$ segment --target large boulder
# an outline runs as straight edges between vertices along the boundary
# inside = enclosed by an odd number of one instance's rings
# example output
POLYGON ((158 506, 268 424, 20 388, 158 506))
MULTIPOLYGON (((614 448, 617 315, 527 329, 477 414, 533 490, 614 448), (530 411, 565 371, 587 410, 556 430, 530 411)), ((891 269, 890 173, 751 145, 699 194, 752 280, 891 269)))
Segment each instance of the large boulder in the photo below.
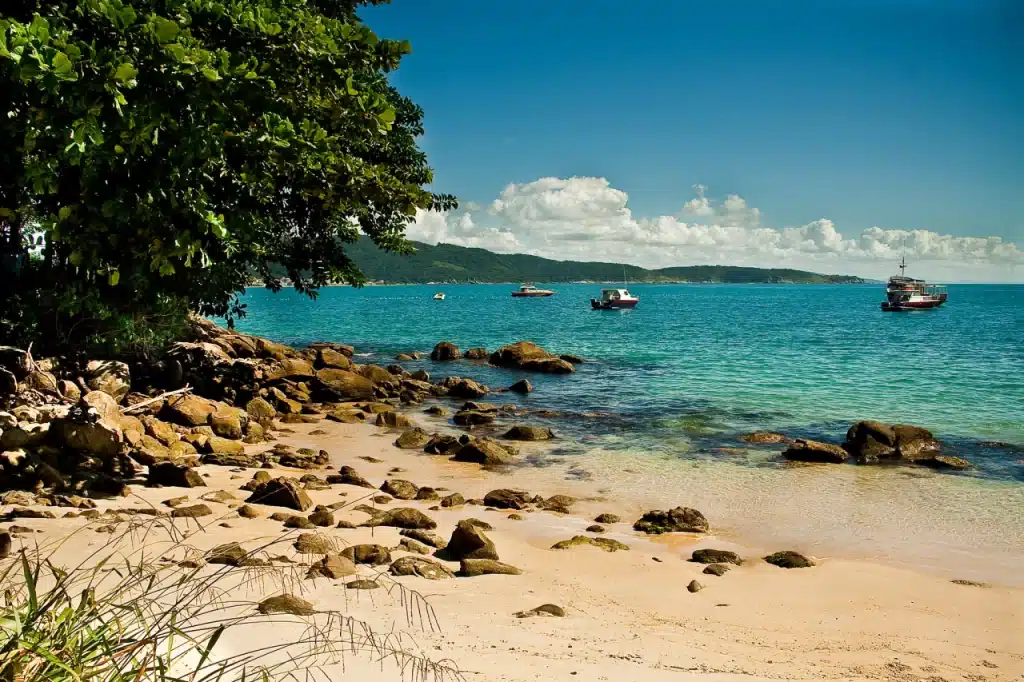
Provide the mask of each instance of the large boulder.
POLYGON ((699 533, 709 531, 708 521, 700 511, 691 508, 677 507, 668 511, 654 510, 646 512, 634 525, 634 530, 651 534, 659 534, 671 532, 692 532, 699 533))
POLYGON ((466 462, 480 464, 487 466, 497 466, 510 464, 515 461, 513 452, 490 439, 482 438, 474 438, 461 445, 452 457, 453 461, 466 462))
POLYGON ((374 385, 385 386, 397 385, 400 379, 386 369, 378 365, 372 364, 367 364, 359 367, 358 374, 370 380, 374 385))
POLYGON ((219 405, 217 410, 208 416, 209 423, 215 435, 225 438, 237 440, 243 437, 245 427, 248 421, 248 413, 237 408, 219 405))
POLYGON ((449 377, 440 384, 448 390, 448 394, 452 397, 467 399, 474 399, 482 397, 488 393, 489 388, 471 379, 456 377, 449 377))
POLYGON ((108 393, 100 391, 92 391, 85 394, 81 399, 82 407, 98 416, 101 419, 113 424, 119 421, 121 414, 120 409, 116 401, 108 393))
POLYGON ((340 369, 327 368, 317 371, 316 377, 320 390, 334 399, 341 401, 350 400, 371 400, 374 396, 374 387, 372 381, 356 373, 340 369))
POLYGON ((836 463, 840 464, 846 461, 849 455, 843 447, 833 444, 810 440, 802 440, 798 439, 788 448, 782 454, 785 459, 792 461, 824 463, 836 463))
POLYGON ((340 555, 358 564, 379 565, 391 563, 391 558, 390 551, 386 548, 378 544, 360 544, 345 548, 340 555))
POLYGON ((208 424, 210 415, 218 411, 218 403, 194 394, 186 394, 168 397, 162 413, 166 420, 180 425, 194 427, 208 424))
POLYGON ((485 559, 498 560, 499 556, 493 543, 480 528, 466 520, 462 520, 457 523, 445 550, 448 557, 453 560, 474 559, 485 559))
POLYGON ((941 450, 941 444, 929 430, 917 426, 902 424, 897 424, 892 427, 896 437, 896 446, 900 457, 909 461, 929 460, 935 457, 941 450))
POLYGON ((300 381, 311 378, 315 375, 312 363, 305 359, 299 358, 284 358, 267 365, 264 369, 264 380, 271 382, 286 379, 300 381))
POLYGON ((324 347, 317 351, 317 369, 330 368, 348 370, 352 368, 352 363, 348 355, 329 347, 324 347))
POLYGON ((278 506, 302 511, 306 511, 314 505, 305 490, 293 479, 280 477, 262 483, 256 486, 249 498, 244 501, 250 504, 259 504, 271 506, 278 506))
POLYGON ((124 446, 124 438, 122 430, 116 423, 103 419, 91 421, 68 418, 52 420, 48 430, 50 441, 59 446, 101 457, 112 457, 122 453, 124 446))
POLYGON ((495 422, 495 414, 491 412, 485 412, 470 410, 462 410, 454 414, 453 421, 456 425, 463 426, 470 426, 488 424, 495 422))
POLYGON ((270 422, 276 416, 276 410, 269 402, 262 398, 256 397, 249 401, 246 405, 246 411, 249 415, 250 419, 258 423, 270 422))
POLYGON ((488 353, 485 347, 474 347, 466 350, 464 357, 471 360, 486 360, 488 357, 488 353))
POLYGON ((898 457, 896 446, 896 434, 890 425, 872 421, 861 421, 852 425, 849 429, 846 436, 845 449, 855 458, 858 463, 866 463, 884 459, 894 459, 898 457))
POLYGON ((451 361, 458 360, 462 357, 459 347, 450 342, 439 342, 434 348, 431 353, 431 359, 435 361, 451 361))
POLYGON ((489 361, 492 365, 515 368, 531 371, 560 374, 571 373, 575 371, 573 364, 547 351, 533 342, 521 341, 516 343, 503 346, 492 354, 489 361))
POLYGON ((318 561, 311 566, 307 574, 307 578, 324 577, 331 579, 339 579, 358 574, 358 570, 354 562, 349 558, 335 554, 329 554, 318 561))
POLYGON ((130 373, 128 365, 122 362, 106 360, 95 360, 88 362, 85 371, 86 382, 90 389, 97 391, 102 391, 112 396, 116 401, 120 402, 130 389, 130 373))

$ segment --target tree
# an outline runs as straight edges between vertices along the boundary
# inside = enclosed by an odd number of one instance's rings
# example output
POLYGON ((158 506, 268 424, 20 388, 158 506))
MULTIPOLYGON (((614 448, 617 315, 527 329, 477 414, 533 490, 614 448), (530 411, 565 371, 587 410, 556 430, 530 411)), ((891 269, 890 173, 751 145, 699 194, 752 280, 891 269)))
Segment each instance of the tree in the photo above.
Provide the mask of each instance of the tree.
POLYGON ((383 250, 408 251, 403 232, 418 208, 454 208, 455 198, 427 191, 433 175, 415 141, 422 132, 422 110, 390 86, 387 75, 411 49, 407 41, 382 40, 356 17, 357 6, 372 3, 337 0, 8 0, 0 11, 0 249, 6 301, 0 299, 0 338, 30 334, 51 345, 72 344, 107 332, 127 315, 184 309, 229 316, 243 313, 236 296, 255 274, 276 290, 281 286, 270 265, 282 264, 298 290, 311 294, 330 280, 363 281, 343 248, 365 232, 383 250))

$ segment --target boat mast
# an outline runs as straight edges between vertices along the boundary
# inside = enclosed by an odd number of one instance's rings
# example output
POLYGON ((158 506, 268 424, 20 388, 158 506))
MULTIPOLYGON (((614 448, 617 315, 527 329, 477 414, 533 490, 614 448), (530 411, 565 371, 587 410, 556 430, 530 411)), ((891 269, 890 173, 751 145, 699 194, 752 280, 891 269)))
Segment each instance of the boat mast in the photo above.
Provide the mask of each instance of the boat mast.
POLYGON ((905 266, 906 268, 905 260, 905 237, 903 243, 903 253, 901 257, 900 269, 901 271, 901 276, 905 277, 905 266))

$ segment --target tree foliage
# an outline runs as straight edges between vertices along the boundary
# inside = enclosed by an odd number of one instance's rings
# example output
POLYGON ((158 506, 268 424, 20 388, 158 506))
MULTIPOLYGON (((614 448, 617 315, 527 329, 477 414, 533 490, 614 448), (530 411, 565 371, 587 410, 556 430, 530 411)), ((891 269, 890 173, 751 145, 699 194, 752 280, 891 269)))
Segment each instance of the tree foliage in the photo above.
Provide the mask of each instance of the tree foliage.
POLYGON ((0 295, 0 337, 31 334, 51 343, 72 343, 111 327, 111 319, 183 306, 207 314, 240 314, 236 296, 254 273, 275 290, 281 285, 270 264, 282 264, 297 289, 311 294, 328 280, 362 281, 343 248, 365 232, 379 248, 401 252, 409 249, 403 231, 418 208, 451 208, 455 198, 430 193, 431 171, 415 140, 422 132, 422 110, 390 86, 387 75, 411 49, 407 42, 380 39, 356 15, 358 2, 339 0, 7 0, 0 8, 0 252, 4 293, 0 295))

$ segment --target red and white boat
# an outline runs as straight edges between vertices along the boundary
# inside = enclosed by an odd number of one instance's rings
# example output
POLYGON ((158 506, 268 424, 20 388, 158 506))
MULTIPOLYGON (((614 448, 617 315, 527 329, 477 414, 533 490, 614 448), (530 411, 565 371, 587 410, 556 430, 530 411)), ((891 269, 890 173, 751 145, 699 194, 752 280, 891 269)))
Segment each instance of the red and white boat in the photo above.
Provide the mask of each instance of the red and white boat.
POLYGON ((947 301, 948 295, 944 286, 929 284, 923 280, 913 279, 905 276, 905 257, 900 263, 901 275, 890 277, 886 288, 887 300, 881 303, 881 310, 895 312, 936 308, 942 305, 947 301))
POLYGON ((591 300, 593 309, 607 310, 608 309, 633 309, 639 302, 639 298, 633 295, 625 288, 619 289, 603 289, 601 298, 596 298, 591 300))
POLYGON ((555 292, 551 290, 539 289, 530 284, 524 284, 518 290, 511 293, 511 297, 532 298, 549 297, 554 295, 555 292))

